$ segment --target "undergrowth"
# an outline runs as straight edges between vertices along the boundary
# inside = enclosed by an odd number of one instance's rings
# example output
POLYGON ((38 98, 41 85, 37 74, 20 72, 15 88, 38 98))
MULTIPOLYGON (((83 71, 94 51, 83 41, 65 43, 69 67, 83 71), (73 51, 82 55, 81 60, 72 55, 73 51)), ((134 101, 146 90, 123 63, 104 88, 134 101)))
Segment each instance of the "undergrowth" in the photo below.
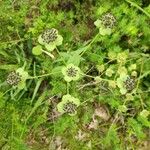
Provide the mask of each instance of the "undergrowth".
POLYGON ((0 2, 0 73, 0 149, 5 150, 106 150, 148 150, 150 147, 150 119, 150 58, 150 4, 149 0, 109 0, 105 1, 101 0, 32 0, 23 0, 17 1, 5 0, 0 2))

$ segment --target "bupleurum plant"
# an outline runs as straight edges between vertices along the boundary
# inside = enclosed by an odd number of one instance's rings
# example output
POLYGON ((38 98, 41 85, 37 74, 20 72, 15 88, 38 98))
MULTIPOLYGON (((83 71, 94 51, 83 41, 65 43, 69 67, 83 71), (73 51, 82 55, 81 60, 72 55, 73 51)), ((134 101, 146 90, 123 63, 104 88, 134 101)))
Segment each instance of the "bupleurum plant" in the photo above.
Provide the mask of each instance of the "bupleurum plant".
POLYGON ((28 78, 29 77, 28 72, 24 71, 24 69, 22 68, 18 68, 17 70, 10 73, 9 74, 7 77, 6 82, 10 85, 14 87, 16 87, 20 89, 21 89, 25 88, 26 84, 26 81, 28 78))
POLYGON ((132 91, 135 87, 136 82, 134 78, 132 77, 127 77, 127 78, 124 83, 127 90, 128 91, 132 91))
POLYGON ((57 46, 61 45, 63 40, 63 37, 62 36, 58 34, 58 30, 54 28, 50 29, 47 29, 39 36, 38 41, 42 46, 43 44, 48 51, 53 51, 56 47, 57 46))
POLYGON ((102 35, 110 35, 112 31, 112 30, 115 26, 117 21, 116 20, 115 16, 110 12, 108 13, 103 14, 101 18, 96 20, 94 23, 97 28, 99 28, 99 33, 102 35))
POLYGON ((150 36, 150 29, 149 25, 150 11, 149 0, 108 0, 104 1, 100 0, 61 0, 14 1, 6 0, 0 2, 1 7, 0 12, 0 95, 0 149, 5 150, 26 150, 30 149, 37 150, 56 150, 60 149, 65 150, 142 150, 149 149, 150 105, 149 96, 150 98, 150 58, 149 50, 150 36))
POLYGON ((48 29, 46 30, 42 33, 40 39, 41 37, 42 41, 41 43, 44 43, 49 44, 50 42, 54 42, 58 37, 58 31, 56 29, 52 28, 53 29, 48 29))
POLYGON ((18 72, 14 71, 12 73, 11 71, 7 77, 6 82, 10 85, 14 86, 19 85, 17 84, 21 81, 21 77, 18 72))
POLYGON ((62 68, 62 73, 64 76, 64 78, 67 82, 74 81, 78 80, 80 77, 80 72, 81 74, 80 68, 72 64, 71 64, 67 65, 67 66, 62 68))
POLYGON ((65 94, 62 98, 62 100, 59 104, 58 102, 57 108, 59 112, 63 114, 63 113, 67 113, 72 116, 76 114, 77 112, 77 108, 80 104, 80 100, 78 98, 74 98, 74 97, 68 94, 66 96, 65 94))
POLYGON ((103 15, 100 20, 101 20, 102 25, 106 28, 113 28, 116 24, 116 19, 112 13, 107 13, 103 15))

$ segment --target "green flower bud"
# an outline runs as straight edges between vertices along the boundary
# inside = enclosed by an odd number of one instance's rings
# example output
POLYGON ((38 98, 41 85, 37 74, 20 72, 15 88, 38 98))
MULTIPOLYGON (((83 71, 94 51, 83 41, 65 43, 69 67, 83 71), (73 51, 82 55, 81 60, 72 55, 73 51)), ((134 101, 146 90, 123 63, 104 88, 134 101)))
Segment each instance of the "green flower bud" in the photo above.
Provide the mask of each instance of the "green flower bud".
POLYGON ((107 69, 105 74, 107 75, 105 76, 111 77, 114 73, 114 71, 110 68, 107 69))
POLYGON ((76 66, 72 64, 70 64, 68 65, 67 66, 62 68, 62 72, 64 76, 64 79, 68 82, 69 82, 73 80, 74 80, 74 81, 79 79, 80 77, 80 73, 81 71, 79 70, 81 69, 76 66))
POLYGON ((76 114, 77 112, 77 108, 80 104, 80 100, 76 98, 75 98, 72 96, 68 94, 66 95, 64 95, 61 102, 59 104, 58 102, 57 108, 59 112, 63 114, 63 113, 67 113, 72 116, 76 114))

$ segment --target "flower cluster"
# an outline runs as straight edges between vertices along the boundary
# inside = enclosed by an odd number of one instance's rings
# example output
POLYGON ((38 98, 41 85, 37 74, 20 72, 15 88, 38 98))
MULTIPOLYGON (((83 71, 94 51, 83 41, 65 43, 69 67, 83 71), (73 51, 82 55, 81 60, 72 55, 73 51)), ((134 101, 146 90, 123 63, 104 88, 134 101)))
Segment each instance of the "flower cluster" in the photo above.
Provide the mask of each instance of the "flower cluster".
POLYGON ((10 73, 9 74, 7 77, 6 81, 9 85, 14 86, 18 85, 18 84, 21 80, 21 75, 19 75, 19 73, 15 71, 13 71, 10 73))
POLYGON ((120 76, 117 80, 117 84, 120 89, 121 94, 127 94, 125 93, 132 91, 135 87, 135 83, 136 85, 135 79, 127 75, 123 75, 125 76, 120 76))
POLYGON ((28 76, 29 76, 27 72, 23 70, 25 69, 22 68, 18 68, 17 70, 10 73, 7 77, 6 82, 10 85, 16 87, 16 85, 19 89, 23 89, 25 87, 25 83, 28 78, 28 76))
POLYGON ((128 57, 128 51, 123 51, 125 52, 118 53, 117 58, 117 62, 120 63, 124 64, 126 61, 128 57))
POLYGON ((61 114, 67 113, 72 116, 76 114, 77 112, 77 108, 80 104, 80 100, 76 98, 75 98, 72 96, 68 94, 66 95, 64 95, 61 102, 59 104, 58 102, 57 108, 60 113, 63 113, 61 114))
POLYGON ((63 110, 67 113, 71 114, 75 114, 77 107, 77 105, 72 102, 69 102, 69 101, 65 104, 64 105, 63 110))
POLYGON ((101 21, 102 25, 106 28, 113 28, 114 27, 116 23, 116 19, 113 15, 112 13, 106 13, 106 14, 102 16, 101 21))
POLYGON ((116 23, 116 20, 112 13, 108 13, 104 14, 101 18, 96 20, 94 23, 97 28, 99 28, 99 33, 102 35, 110 35, 112 30, 116 23))
POLYGON ((63 38, 62 36, 58 34, 58 30, 57 30, 53 28, 51 29, 47 29, 39 36, 38 41, 41 45, 44 45, 47 50, 52 51, 57 47, 55 46, 58 46, 62 44, 63 38))
POLYGON ((49 44, 50 42, 54 42, 57 38, 58 37, 58 33, 56 29, 52 28, 53 29, 48 29, 44 31, 41 35, 41 37, 43 40, 43 42, 49 44))
POLYGON ((69 82, 73 80, 74 80, 74 81, 79 79, 80 77, 80 69, 76 66, 72 64, 71 64, 67 65, 67 66, 62 68, 62 74, 64 75, 64 79, 68 82, 69 82))
POLYGON ((135 79, 130 77, 129 77, 128 76, 124 83, 125 85, 125 89, 126 87, 127 91, 132 91, 134 89, 135 85, 135 79))

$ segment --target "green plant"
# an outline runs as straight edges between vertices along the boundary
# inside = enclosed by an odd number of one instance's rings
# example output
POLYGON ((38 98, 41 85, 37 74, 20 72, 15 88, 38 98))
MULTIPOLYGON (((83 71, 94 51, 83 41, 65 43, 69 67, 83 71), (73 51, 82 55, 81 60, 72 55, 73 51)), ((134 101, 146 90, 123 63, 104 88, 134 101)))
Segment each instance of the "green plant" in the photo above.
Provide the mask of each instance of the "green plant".
POLYGON ((0 23, 1 27, 0 32, 0 97, 0 149, 24 150, 33 149, 41 149, 45 150, 50 149, 92 150, 105 149, 119 150, 134 149, 142 149, 143 143, 147 149, 149 137, 148 132, 150 125, 149 114, 150 116, 150 104, 149 100, 150 94, 150 71, 149 67, 150 61, 149 46, 150 38, 149 18, 150 20, 150 4, 145 0, 140 0, 102 1, 86 0, 88 1, 76 0, 51 0, 47 1, 43 0, 39 1, 8 1, 0 1, 1 6, 0 15, 0 23))

